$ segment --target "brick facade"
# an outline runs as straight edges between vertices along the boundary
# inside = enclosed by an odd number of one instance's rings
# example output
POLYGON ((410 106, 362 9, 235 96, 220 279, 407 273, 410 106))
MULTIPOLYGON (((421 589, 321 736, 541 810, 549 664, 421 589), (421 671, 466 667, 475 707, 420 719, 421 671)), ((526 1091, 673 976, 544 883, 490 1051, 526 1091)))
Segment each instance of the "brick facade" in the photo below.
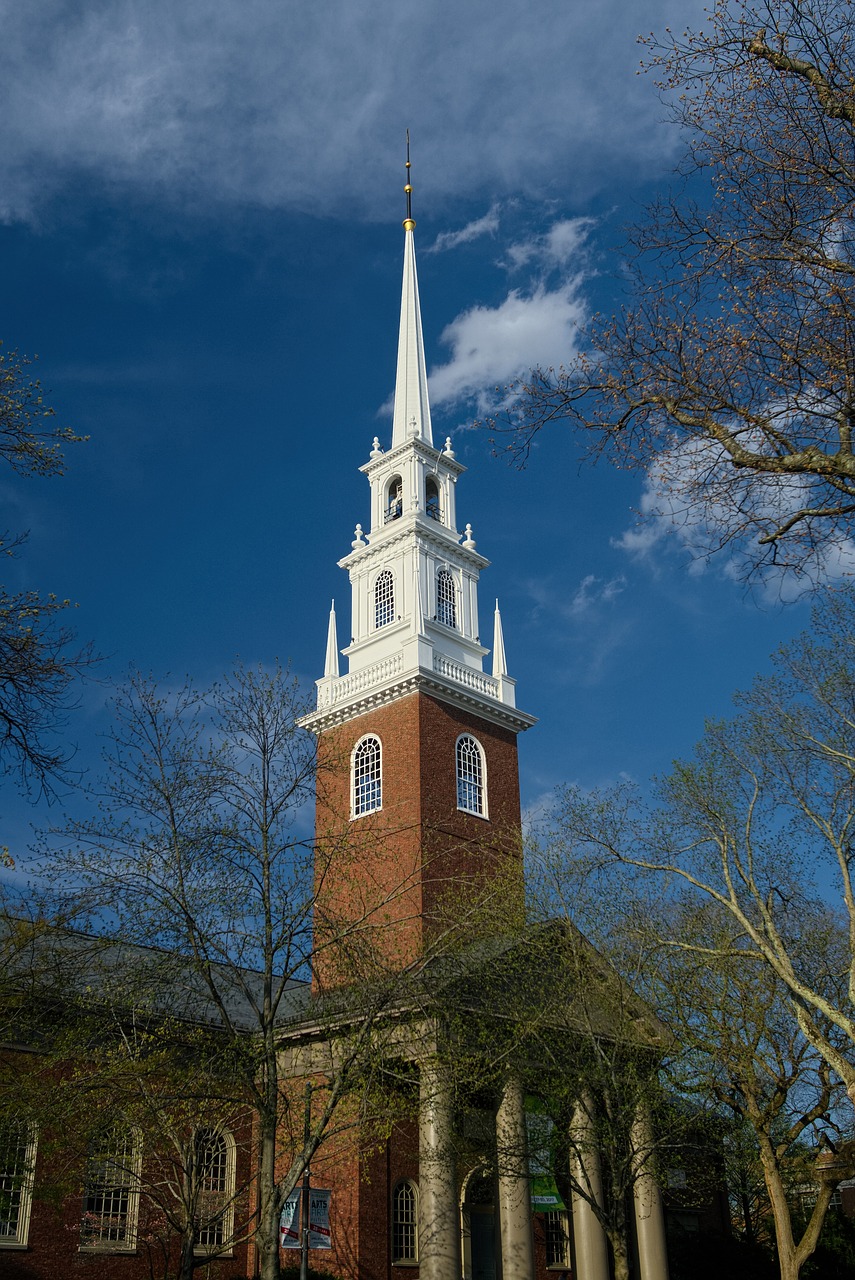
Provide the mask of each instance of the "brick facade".
MULTIPOLYGON (((378 946, 392 963, 403 967, 425 951, 434 932, 448 923, 449 902, 459 908, 498 878, 522 892, 520 809, 516 734, 422 693, 413 693, 324 732, 320 737, 316 829, 320 860, 318 906, 320 929, 326 919, 333 934, 345 919, 371 921, 378 946), (351 818, 351 754, 356 743, 367 734, 376 735, 382 745, 382 807, 378 812, 351 818), (470 734, 483 746, 486 768, 486 818, 465 812, 457 806, 456 745, 460 734, 470 734)), ((315 980, 322 985, 348 979, 346 966, 339 968, 331 955, 320 956, 315 980)))

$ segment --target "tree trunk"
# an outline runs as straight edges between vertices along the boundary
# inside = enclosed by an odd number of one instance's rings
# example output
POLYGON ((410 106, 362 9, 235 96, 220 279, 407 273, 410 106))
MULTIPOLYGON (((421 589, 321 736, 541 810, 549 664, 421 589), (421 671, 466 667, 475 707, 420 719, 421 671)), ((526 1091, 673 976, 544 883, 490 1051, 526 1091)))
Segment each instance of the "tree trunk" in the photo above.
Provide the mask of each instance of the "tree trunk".
POLYGON ((766 1135, 758 1135, 760 1139, 760 1154, 763 1167, 765 1181, 770 1200, 774 1222, 779 1269, 781 1280, 798 1280, 800 1265, 797 1260, 792 1228, 792 1220, 780 1172, 771 1142, 766 1135))
POLYGON ((176 1280, 192 1280, 194 1270, 195 1256, 194 1252, 195 1246, 195 1231, 191 1222, 182 1233, 179 1266, 176 1280))
POLYGON ((272 1116, 262 1115, 260 1129, 259 1223, 256 1234, 259 1257, 259 1269, 261 1280, 280 1280, 279 1221, 279 1200, 275 1166, 276 1146, 276 1112, 272 1116))
POLYGON ((614 1270, 614 1280, 629 1280, 630 1274, 630 1264, 626 1238, 623 1233, 608 1231, 607 1235, 613 1252, 614 1270))

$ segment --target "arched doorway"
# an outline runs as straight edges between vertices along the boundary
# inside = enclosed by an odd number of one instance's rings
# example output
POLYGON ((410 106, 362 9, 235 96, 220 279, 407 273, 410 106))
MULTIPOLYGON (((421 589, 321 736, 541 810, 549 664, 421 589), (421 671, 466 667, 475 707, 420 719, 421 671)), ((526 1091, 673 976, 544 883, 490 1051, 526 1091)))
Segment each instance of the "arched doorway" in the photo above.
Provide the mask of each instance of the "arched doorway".
POLYGON ((462 1204, 462 1219, 463 1235, 462 1244, 464 1280, 496 1280, 498 1272, 497 1266, 496 1221, 493 1171, 482 1166, 472 1171, 465 1181, 462 1204))

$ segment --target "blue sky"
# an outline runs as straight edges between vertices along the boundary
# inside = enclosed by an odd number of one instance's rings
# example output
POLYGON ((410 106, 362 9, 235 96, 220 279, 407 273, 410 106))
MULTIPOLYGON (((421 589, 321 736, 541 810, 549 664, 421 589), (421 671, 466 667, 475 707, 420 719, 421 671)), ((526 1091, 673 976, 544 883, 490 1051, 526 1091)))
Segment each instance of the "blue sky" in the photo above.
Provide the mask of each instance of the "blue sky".
MULTIPOLYGON (((507 2, 238 0, 35 0, 2 5, 0 191, 1 334, 7 347, 39 354, 39 374, 62 421, 90 438, 69 452, 66 477, 45 482, 0 475, 6 525, 32 531, 9 582, 75 600, 74 625, 106 658, 68 727, 81 770, 96 768, 109 685, 133 664, 158 676, 211 682, 235 661, 289 660, 308 684, 321 674, 329 599, 335 596, 345 644, 350 590, 335 562, 348 551, 356 521, 366 523, 368 486, 356 470, 389 434, 402 252, 404 129, 411 129, 417 249, 436 438, 449 434, 469 471, 458 486, 458 514, 494 565, 482 576, 482 627, 499 595, 519 705, 541 718, 520 744, 524 803, 534 805, 563 780, 594 786, 624 774, 643 781, 692 747, 707 715, 727 714, 731 693, 764 667, 770 651, 807 623, 807 607, 746 591, 724 557, 705 567, 680 537, 636 522, 646 492, 643 475, 581 465, 578 443, 560 426, 539 441, 523 473, 493 454, 487 434, 468 425, 495 402, 495 387, 533 364, 559 363, 592 311, 610 312, 624 297, 623 229, 670 180, 682 146, 649 75, 639 75, 638 33, 702 21, 701 7, 674 0, 588 4, 533 0, 525 14, 507 2)), ((6 842, 19 858, 43 813, 20 800, 7 780, 0 805, 6 842)))

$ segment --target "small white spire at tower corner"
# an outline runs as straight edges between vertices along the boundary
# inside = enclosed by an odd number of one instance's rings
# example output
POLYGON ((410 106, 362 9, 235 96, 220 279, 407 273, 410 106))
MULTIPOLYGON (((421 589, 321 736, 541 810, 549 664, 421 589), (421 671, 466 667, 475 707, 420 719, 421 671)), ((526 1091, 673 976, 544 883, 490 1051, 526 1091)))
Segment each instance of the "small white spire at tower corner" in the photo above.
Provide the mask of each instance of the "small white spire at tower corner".
POLYGON ((324 678, 339 677, 339 657, 334 599, 331 603, 325 661, 324 678))
POLYGON ((496 599, 494 619, 493 665, 492 674, 494 678, 506 677, 508 675, 501 618, 498 599, 496 599))

